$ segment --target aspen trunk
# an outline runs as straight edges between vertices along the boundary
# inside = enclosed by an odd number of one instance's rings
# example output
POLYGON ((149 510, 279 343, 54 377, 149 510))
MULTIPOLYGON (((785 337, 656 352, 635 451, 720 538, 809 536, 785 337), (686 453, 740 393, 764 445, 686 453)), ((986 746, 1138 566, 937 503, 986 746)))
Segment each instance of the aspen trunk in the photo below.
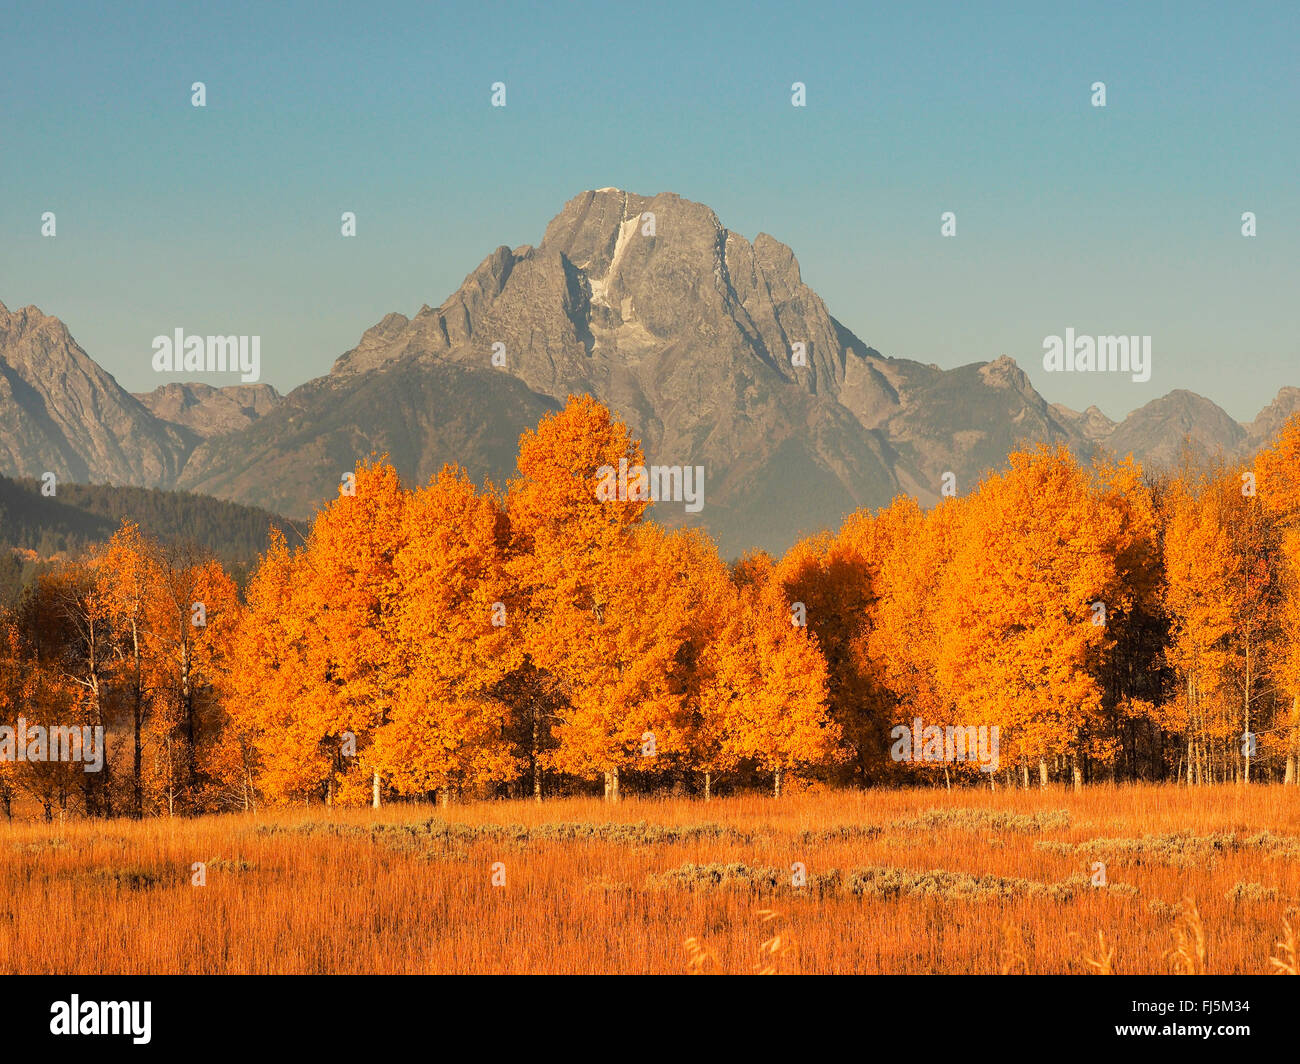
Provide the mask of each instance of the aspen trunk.
POLYGON ((1297 756, 1300 752, 1300 695, 1296 695, 1293 700, 1290 724, 1290 735, 1284 782, 1289 785, 1294 785, 1300 782, 1297 775, 1297 756))
POLYGON ((1048 767, 1045 758, 1040 758, 1039 765, 1039 779, 1040 789, 1045 789, 1048 784, 1048 767))
POLYGON ((707 802, 711 800, 711 772, 707 770, 704 773, 704 800, 707 802))
MULTIPOLYGON (((1249 641, 1246 648, 1246 666, 1244 684, 1244 733, 1249 736, 1250 730, 1251 676, 1250 666, 1251 662, 1249 641)), ((1251 757, 1243 752, 1243 779, 1245 784, 1250 784, 1251 757)), ((1243 750, 1249 750, 1248 739, 1243 739, 1243 750)))
MULTIPOLYGON (((181 679, 187 746, 185 761, 187 785, 193 790, 197 783, 196 712, 191 684, 191 653, 187 635, 182 645, 181 679)), ((182 617, 182 629, 187 620, 182 617)))
POLYGON ((1081 766, 1076 755, 1072 760, 1072 770, 1073 788, 1076 792, 1081 791, 1083 782, 1081 766))
POLYGON ((781 798, 782 788, 782 769, 776 768, 774 775, 774 798, 781 798))
POLYGON ((1022 774, 1023 788, 1028 790, 1030 786, 1030 774, 1029 767, 1027 762, 1022 762, 1022 774))
POLYGON ((532 787, 534 800, 540 803, 542 799, 542 787, 540 761, 538 752, 540 727, 540 709, 535 700, 532 709, 532 787))
POLYGON ((606 801, 613 802, 618 802, 620 797, 619 792, 619 769, 615 766, 605 771, 604 776, 604 796, 606 801))
MULTIPOLYGON (((1249 714, 1247 710, 1247 720, 1240 743, 1241 759, 1239 778, 1243 784, 1250 784, 1250 763, 1251 759, 1249 755, 1249 714)), ((1238 777, 1238 768, 1235 757, 1232 761, 1235 781, 1238 777)))
POLYGON ((439 805, 445 809, 450 806, 451 792, 449 785, 438 789, 438 795, 439 805))
POLYGON ((134 619, 131 623, 132 649, 134 672, 132 690, 132 707, 134 746, 133 769, 133 816, 138 819, 143 817, 143 773, 142 768, 143 746, 143 689, 141 655, 138 626, 134 619))
POLYGON ((372 788, 372 808, 379 809, 381 803, 380 798, 381 788, 379 772, 375 771, 373 775, 372 788))

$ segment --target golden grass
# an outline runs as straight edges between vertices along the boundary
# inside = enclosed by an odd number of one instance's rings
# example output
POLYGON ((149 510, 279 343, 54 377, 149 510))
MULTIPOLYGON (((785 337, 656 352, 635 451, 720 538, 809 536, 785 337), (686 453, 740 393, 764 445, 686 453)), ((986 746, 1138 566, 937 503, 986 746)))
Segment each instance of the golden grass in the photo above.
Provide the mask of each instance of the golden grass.
POLYGON ((1270 966, 1274 969, 1276 974, 1300 975, 1300 942, 1290 920, 1284 920, 1283 939, 1275 944, 1281 954, 1270 959, 1270 966))
POLYGON ((444 810, 414 805, 343 811, 299 808, 192 820, 19 822, 0 828, 0 973, 351 973, 355 972, 610 973, 926 973, 1296 973, 1300 903, 1300 790, 1226 785, 1192 790, 1170 786, 1099 787, 1083 791, 912 790, 733 797, 711 801, 628 799, 613 807, 595 799, 475 803, 444 810), (1093 864, 1104 861, 1108 886, 1092 887, 1093 864), (194 862, 206 864, 206 886, 190 885, 194 862), (797 861, 806 867, 806 885, 795 887, 789 870, 797 861), (493 865, 504 866, 504 886, 493 886, 493 865))

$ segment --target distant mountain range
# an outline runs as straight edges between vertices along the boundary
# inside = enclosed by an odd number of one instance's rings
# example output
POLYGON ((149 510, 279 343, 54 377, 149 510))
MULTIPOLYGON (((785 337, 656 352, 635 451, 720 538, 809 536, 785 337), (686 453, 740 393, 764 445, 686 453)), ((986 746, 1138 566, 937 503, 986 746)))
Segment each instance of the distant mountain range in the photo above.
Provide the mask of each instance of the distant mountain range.
POLYGON ((933 503, 949 470, 963 492, 1019 443, 1058 440, 1084 456, 1101 447, 1156 465, 1175 461, 1188 438, 1201 453, 1240 457, 1257 450, 1300 405, 1300 388, 1285 388, 1251 424, 1239 424, 1208 399, 1180 390, 1155 400, 1115 424, 1094 407, 1080 413, 1043 399, 1010 357, 949 370, 880 354, 839 323, 803 280, 793 251, 765 233, 751 241, 724 228, 712 209, 671 194, 644 197, 610 188, 578 194, 548 225, 540 245, 493 250, 440 307, 384 317, 329 372, 282 397, 267 385, 210 386, 170 381, 147 395, 129 395, 79 347, 62 323, 30 306, 11 313, 0 304, 0 474, 37 477, 49 469, 64 479, 187 489, 302 518, 337 491, 340 475, 372 451, 387 452, 404 477, 424 481, 449 460, 502 484, 512 472, 518 436, 572 393, 590 393, 609 405, 643 441, 649 462, 705 468, 705 506, 697 516, 670 502, 656 507, 654 516, 669 523, 703 523, 730 556, 754 546, 781 551, 800 534, 835 525, 853 508, 883 505, 901 491, 933 503))

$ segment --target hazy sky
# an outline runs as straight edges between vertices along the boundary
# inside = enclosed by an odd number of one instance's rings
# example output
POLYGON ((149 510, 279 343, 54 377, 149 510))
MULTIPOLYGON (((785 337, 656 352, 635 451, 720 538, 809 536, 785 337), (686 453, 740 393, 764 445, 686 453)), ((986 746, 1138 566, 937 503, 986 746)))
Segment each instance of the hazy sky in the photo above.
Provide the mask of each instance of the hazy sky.
POLYGON ((323 371, 384 313, 440 304, 493 247, 539 242, 546 223, 579 190, 614 185, 647 195, 666 189, 713 206, 725 226, 750 238, 765 230, 793 247, 806 279, 845 325, 882 352, 950 367, 1011 354, 1047 398, 1080 408, 1094 402, 1113 418, 1175 388, 1195 389, 1247 421, 1285 384, 1300 385, 1300 5, 1289 3, 756 4, 652 3, 275 4, 36 4, 8 8, 0 48, 0 300, 12 308, 32 303, 65 320, 82 346, 132 391, 154 388, 150 339, 174 331, 261 335, 263 378, 284 391, 323 371), (1044 336, 1075 331, 1151 335, 1154 371, 1145 385, 1118 375, 1047 374, 1042 366, 1044 336), (357 212, 358 237, 340 236, 341 211, 357 212), (940 237, 940 212, 957 212, 957 236, 940 237), (40 237, 41 212, 57 212, 57 237, 40 237), (807 108, 791 107, 791 82, 807 83, 807 108), (1241 236, 1242 211, 1257 213, 1258 237, 1241 236), (490 107, 490 85, 507 83, 507 107, 490 107), (206 82, 207 108, 191 107, 192 82, 206 82), (1090 106, 1092 82, 1106 82, 1107 107, 1090 106))

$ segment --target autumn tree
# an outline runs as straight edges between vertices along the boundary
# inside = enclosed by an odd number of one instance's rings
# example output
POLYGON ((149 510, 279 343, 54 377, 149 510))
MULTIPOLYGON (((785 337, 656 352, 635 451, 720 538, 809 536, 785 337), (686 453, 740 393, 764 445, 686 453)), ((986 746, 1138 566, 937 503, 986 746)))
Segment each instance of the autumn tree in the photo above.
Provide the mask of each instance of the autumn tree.
POLYGON ((264 669, 273 672, 265 694, 246 690, 245 726, 255 738, 257 756, 268 778, 268 794, 281 800, 303 792, 320 794, 328 805, 366 801, 373 789, 373 779, 363 779, 359 766, 377 729, 387 720, 393 701, 394 647, 388 636, 389 612, 395 599, 393 565, 404 539, 406 494, 392 465, 380 457, 359 465, 336 499, 318 513, 304 548, 290 555, 282 537, 276 538, 249 586, 249 609, 234 640, 236 655, 253 653, 264 669))
POLYGON ((1284 700, 1279 735, 1285 758, 1284 781, 1289 784, 1300 783, 1300 656, 1300 416, 1295 416, 1285 425, 1272 445, 1257 454, 1254 469, 1258 498, 1273 525, 1278 540, 1276 616, 1278 643, 1270 668, 1278 690, 1284 700))
MULTIPOLYGON (((88 722, 84 689, 67 674, 61 644, 50 637, 60 629, 63 619, 47 611, 43 618, 33 607, 39 600, 33 596, 14 616, 0 618, 0 724, 12 730, 12 738, 0 744, 0 804, 7 819, 12 819, 14 798, 25 792, 41 806, 45 822, 52 822, 57 807, 61 817, 67 810, 69 798, 86 785, 88 773, 76 762, 32 759, 31 739, 20 755, 19 746, 37 727, 47 729, 54 727, 80 726, 88 722)), ((96 807, 90 803, 85 810, 93 813, 96 807)))
POLYGON ((533 631, 528 647, 536 662, 556 677, 567 700, 555 730, 560 743, 551 758, 558 770, 586 778, 604 776, 608 798, 618 801, 621 774, 632 768, 654 774, 685 765, 690 749, 691 726, 683 657, 693 622, 693 533, 666 533, 658 525, 646 524, 608 541, 607 547, 583 565, 583 579, 571 600, 556 603, 548 614, 549 624, 533 631))
POLYGON ((204 792, 216 782, 204 763, 219 740, 224 712, 218 700, 224 655, 238 621, 238 595, 232 580, 216 560, 191 543, 160 546, 154 553, 146 615, 150 644, 150 713, 144 745, 152 747, 152 764, 146 770, 155 797, 174 813, 178 802, 196 810, 204 805, 204 792))
POLYGON ((1086 760, 1110 761, 1117 753, 1102 729, 1102 693, 1097 673, 1101 654, 1107 641, 1105 596, 1116 584, 1116 525, 1121 516, 1098 505, 1087 473, 1063 447, 1045 447, 1011 454, 1007 471, 987 477, 962 511, 955 552, 944 572, 938 630, 941 634, 940 667, 953 684, 954 700, 963 724, 999 728, 1007 755, 1026 763, 1062 756, 1068 759, 1076 788, 1082 785, 1086 760))
POLYGON ((404 507, 399 549, 393 559, 392 582, 383 610, 386 635, 393 649, 386 663, 393 675, 383 684, 391 700, 386 720, 378 725, 368 755, 375 768, 399 794, 422 794, 437 790, 444 799, 464 786, 510 781, 521 768, 504 731, 509 708, 499 699, 499 685, 521 656, 521 647, 510 628, 519 607, 505 576, 508 524, 498 499, 490 492, 479 493, 463 470, 449 465, 430 485, 412 495, 404 507))
POLYGON ((841 729, 828 712, 828 667, 815 639, 806 626, 797 624, 777 569, 752 566, 742 577, 727 621, 711 647, 709 729, 717 739, 723 765, 749 760, 761 771, 772 774, 774 797, 781 797, 785 776, 792 771, 842 760, 841 729))
MULTIPOLYGON (((91 563, 81 560, 66 564, 40 577, 32 604, 37 613, 45 646, 53 650, 52 661, 64 681, 78 688, 80 695, 76 718, 65 723, 103 729, 106 736, 109 722, 110 686, 115 661, 112 601, 97 581, 91 563)), ((83 782, 86 810, 91 815, 113 816, 113 772, 106 753, 103 767, 100 772, 84 774, 83 782)))
MULTIPOLYGON (((870 633, 856 651, 870 662, 870 670, 890 699, 884 722, 891 729, 900 725, 910 729, 916 719, 940 727, 957 723, 956 700, 962 682, 942 670, 939 653, 942 642, 941 613, 945 574, 956 546, 955 532, 965 502, 957 497, 947 498, 926 514, 912 497, 898 497, 876 517, 876 533, 880 547, 880 563, 875 579, 876 593, 872 608, 870 633)), ((944 764, 945 782, 951 785, 952 766, 944 764)), ((876 738, 884 749, 884 736, 876 738)))
POLYGON ((1160 655, 1169 629, 1162 608, 1162 576, 1158 520, 1154 495, 1139 464, 1129 456, 1119 462, 1103 456, 1092 464, 1089 489, 1097 512, 1097 548, 1102 556, 1111 560, 1109 582, 1100 587, 1092 620, 1103 621, 1106 635, 1099 648, 1097 679, 1102 692, 1102 728, 1115 755, 1108 760, 1113 780, 1117 776, 1122 754, 1128 752, 1130 771, 1137 771, 1138 747, 1145 743, 1159 760, 1159 772, 1163 772, 1163 732, 1152 711, 1165 697, 1166 676, 1160 655))
MULTIPOLYGON (((562 632, 575 639, 586 628, 603 623, 604 612, 617 574, 618 560, 628 557, 630 530, 640 522, 649 503, 648 497, 620 498, 603 493, 610 472, 644 465, 642 449, 604 406, 587 396, 571 396, 563 410, 543 418, 535 431, 525 432, 520 441, 517 477, 510 482, 506 502, 511 532, 508 574, 523 607, 518 626, 511 629, 524 650, 518 669, 536 670, 533 683, 508 685, 517 692, 537 691, 539 679, 564 707, 544 727, 553 734, 561 713, 571 718, 580 711, 573 702, 591 683, 568 651, 589 651, 559 637, 562 632)), ((541 768, 573 762, 557 749, 541 757, 543 722, 539 715, 544 699, 536 698, 514 710, 528 716, 537 739, 529 758, 535 767, 534 787, 539 789, 541 768)), ((608 796, 618 797, 617 765, 602 766, 608 796)))
POLYGON ((837 727, 851 751, 854 776, 860 783, 870 780, 883 766, 889 702, 867 647, 873 624, 881 557, 877 517, 860 512, 849 517, 836 535, 823 534, 797 542, 782 558, 774 576, 784 595, 788 622, 811 633, 826 662, 829 704, 837 727))
POLYGON ((136 524, 125 520, 97 558, 96 581, 107 602, 118 635, 113 649, 121 664, 118 672, 131 722, 133 743, 131 812, 134 817, 142 817, 144 809, 143 773, 144 731, 147 697, 146 655, 150 647, 146 621, 150 595, 157 590, 159 582, 155 568, 156 544, 145 539, 136 524))
POLYGON ((1210 484, 1180 480, 1172 484, 1164 502, 1163 558, 1166 582, 1164 600, 1172 625, 1166 656, 1182 685, 1177 702, 1186 743, 1185 777, 1188 784, 1210 782, 1212 753, 1228 741, 1233 729, 1226 721, 1224 672, 1229 660, 1228 646, 1235 620, 1241 610, 1245 580, 1227 528, 1223 495, 1210 484))
POLYGON ((312 722, 294 712, 311 684, 305 647, 308 629, 314 619, 304 612, 298 576, 303 567, 278 529, 274 531, 248 585, 245 607, 233 636, 223 683, 233 723, 251 743, 250 763, 256 765, 258 786, 272 800, 283 800, 309 792, 322 783, 317 757, 320 737, 312 722))

